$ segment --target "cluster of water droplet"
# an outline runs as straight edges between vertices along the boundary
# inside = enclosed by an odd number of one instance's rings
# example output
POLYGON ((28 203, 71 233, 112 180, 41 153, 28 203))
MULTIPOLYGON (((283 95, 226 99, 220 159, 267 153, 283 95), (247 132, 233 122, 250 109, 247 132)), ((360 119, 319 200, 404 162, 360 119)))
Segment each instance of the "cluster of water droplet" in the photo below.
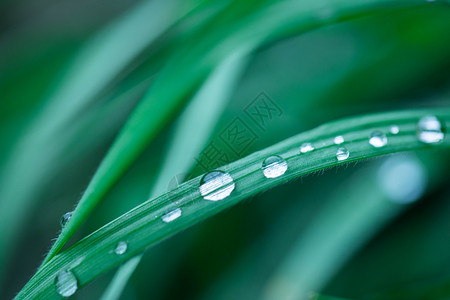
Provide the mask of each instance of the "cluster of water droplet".
MULTIPOLYGON (((225 199, 232 193, 235 188, 235 182, 229 173, 218 170, 214 170, 204 175, 200 182, 199 191, 203 199, 211 201, 219 201, 225 199)), ((442 124, 436 116, 428 115, 421 118, 418 123, 417 132, 417 137, 419 141, 428 144, 433 144, 441 142, 444 138, 444 132, 442 124)), ((276 178, 285 174, 288 169, 288 162, 280 156, 276 155, 268 156, 262 163, 261 168, 263 175, 267 178, 276 178)), ((67 297, 73 295, 76 291, 78 287, 77 279, 71 270, 63 270, 56 275, 55 282, 57 292, 62 296, 67 297)), ((388 143, 388 137, 382 130, 375 130, 370 134, 368 143, 375 148, 380 148, 385 147, 388 143)), ((339 161, 344 161, 350 157, 350 151, 343 145, 345 141, 344 137, 340 135, 333 138, 333 143, 338 146, 336 153, 336 159, 339 161)), ((161 220, 165 223, 169 223, 181 217, 182 213, 182 209, 178 207, 169 210, 161 216, 161 220)), ((125 254, 128 248, 128 244, 124 241, 120 241, 115 247, 114 252, 117 256, 125 254)), ((307 142, 301 145, 298 154, 302 155, 313 151, 317 148, 311 143, 307 142)), ((61 225, 63 228, 72 216, 72 212, 68 212, 61 217, 61 225)), ((389 133, 393 135, 399 134, 400 130, 397 125, 392 125, 389 129, 389 133)))
MULTIPOLYGON (((212 171, 204 176, 200 184, 200 192, 204 199, 215 201, 221 200, 229 196, 235 187, 233 179, 229 174, 222 171, 212 171)), ((429 115, 421 118, 418 123, 417 135, 420 142, 431 144, 437 143, 443 140, 444 136, 443 127, 439 120, 434 116, 429 115)), ((285 159, 277 155, 273 155, 266 158, 262 163, 261 167, 263 174, 266 178, 275 178, 284 174, 288 170, 288 165, 285 159)), ((377 148, 385 147, 388 143, 388 137, 386 133, 380 130, 375 130, 370 134, 368 142, 372 147, 377 148)), ((341 134, 333 139, 333 143, 339 146, 336 151, 336 159, 339 161, 346 161, 350 156, 350 152, 344 145, 345 139, 341 134)), ((315 150, 315 146, 311 143, 307 142, 302 144, 299 150, 300 154, 304 154, 315 150)), ((388 133, 395 135, 399 134, 400 128, 396 125, 392 125, 389 129, 388 133)), ((177 216, 181 215, 180 211, 177 216)))

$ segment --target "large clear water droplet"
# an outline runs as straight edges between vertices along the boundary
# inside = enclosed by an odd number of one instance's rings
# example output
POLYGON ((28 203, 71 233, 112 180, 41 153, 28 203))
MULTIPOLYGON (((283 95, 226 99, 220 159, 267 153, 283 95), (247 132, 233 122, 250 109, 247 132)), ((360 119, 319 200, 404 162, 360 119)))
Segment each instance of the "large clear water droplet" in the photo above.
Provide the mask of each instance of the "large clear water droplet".
POLYGON ((235 184, 232 177, 228 173, 221 171, 218 170, 207 173, 201 180, 199 190, 204 199, 207 200, 216 201, 221 200, 229 196, 234 189, 235 188, 235 184))
POLYGON ((440 121, 436 117, 432 115, 428 115, 423 117, 419 120, 417 132, 418 139, 422 142, 428 144, 437 143, 441 142, 444 138, 444 134, 442 125, 440 121))
POLYGON ((114 251, 117 255, 121 255, 125 253, 126 253, 126 252, 128 248, 128 246, 127 242, 123 241, 120 241, 116 246, 115 250, 114 251))
POLYGON ((342 136, 336 136, 334 139, 334 144, 336 144, 336 145, 344 143, 344 137, 342 136))
POLYGON ((274 155, 267 158, 263 161, 262 165, 262 169, 263 173, 266 178, 275 178, 280 176, 284 174, 286 171, 288 167, 287 163, 284 159, 279 156, 274 155))
POLYGON ((344 147, 339 147, 336 153, 337 160, 340 161, 346 160, 349 156, 349 154, 350 154, 348 149, 344 147))
POLYGON ((387 145, 387 139, 386 134, 380 131, 374 131, 371 135, 369 141, 369 142, 373 147, 378 148, 383 147, 387 145))
POLYGON ((172 222, 173 221, 178 218, 182 215, 182 210, 179 208, 177 208, 167 213, 161 217, 162 221, 166 223, 172 222))
POLYGON ((313 151, 315 149, 313 145, 310 143, 303 143, 300 147, 300 151, 301 153, 305 153, 313 151))
POLYGON ((69 270, 61 270, 56 276, 55 280, 55 284, 56 290, 58 294, 64 297, 68 297, 73 295, 77 290, 78 288, 78 284, 77 279, 73 273, 69 270))
POLYGON ((399 133, 399 131, 400 131, 398 126, 396 125, 392 125, 390 128, 390 132, 395 135, 399 133))
POLYGON ((68 223, 71 218, 73 214, 72 210, 71 212, 68 212, 63 215, 60 220, 60 224, 62 228, 68 223))

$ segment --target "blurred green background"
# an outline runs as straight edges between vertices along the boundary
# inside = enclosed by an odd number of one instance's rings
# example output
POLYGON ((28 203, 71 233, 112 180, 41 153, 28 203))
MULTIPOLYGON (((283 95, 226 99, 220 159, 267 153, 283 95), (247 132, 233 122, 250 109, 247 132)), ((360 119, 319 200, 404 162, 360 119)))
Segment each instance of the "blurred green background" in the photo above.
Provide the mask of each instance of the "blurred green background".
MULTIPOLYGON (((237 18, 272 2, 194 1, 150 1, 150 9, 142 1, 86 1, 24 0, 1 2, 0 10, 0 221, 2 275, 0 284, 1 298, 12 298, 32 276, 60 229, 59 220, 64 213, 73 209, 125 120, 158 75, 174 57, 189 52, 190 44, 200 43, 211 31, 220 37, 224 28, 214 28, 216 16, 228 8, 237 18), (99 52, 108 34, 118 34, 113 27, 127 16, 132 19, 137 10, 149 14, 143 32, 119 37, 122 47, 99 52), (136 54, 116 71, 117 57, 139 44, 145 35, 149 43, 136 48, 136 54), (69 81, 72 85, 55 105, 56 95, 69 81), (78 69, 90 69, 80 80, 75 79, 78 69), (98 56, 104 58, 97 66, 91 62, 98 56), (72 96, 74 105, 64 101, 72 96)), ((288 296, 278 290, 278 276, 287 270, 284 266, 298 267, 296 281, 282 284, 303 286, 304 290, 349 299, 450 299, 450 208, 447 171, 449 152, 427 151, 370 160, 308 176, 262 193, 149 249, 125 288, 122 299, 234 299, 283 298, 288 296), (394 187, 407 193, 396 199, 380 178, 401 164, 419 173, 415 179, 407 172, 395 173, 399 183, 394 187)), ((317 13, 325 20, 320 27, 299 35, 288 33, 250 53, 235 84, 231 84, 223 111, 216 120, 202 155, 183 158, 192 161, 191 175, 197 175, 227 162, 208 156, 211 145, 220 150, 229 162, 328 121, 347 116, 398 109, 448 105, 450 96, 450 7, 447 3, 424 3, 408 8, 385 7, 366 13, 340 17, 325 9, 317 13), (220 137, 238 117, 254 134, 252 142, 236 151, 220 137), (278 108, 277 114, 266 115, 264 126, 258 126, 246 111, 263 97, 278 108)), ((83 237, 147 199, 152 182, 157 178, 177 121, 175 113, 157 138, 106 197, 75 238, 83 237)), ((96 299, 101 296, 114 274, 112 270, 76 294, 73 299, 96 299)), ((199 86, 194 86, 184 97, 188 102, 199 86)), ((237 31, 246 25, 229 23, 237 31)), ((210 91, 211 102, 221 96, 210 91)), ((168 181, 167 190, 177 182, 168 181)))

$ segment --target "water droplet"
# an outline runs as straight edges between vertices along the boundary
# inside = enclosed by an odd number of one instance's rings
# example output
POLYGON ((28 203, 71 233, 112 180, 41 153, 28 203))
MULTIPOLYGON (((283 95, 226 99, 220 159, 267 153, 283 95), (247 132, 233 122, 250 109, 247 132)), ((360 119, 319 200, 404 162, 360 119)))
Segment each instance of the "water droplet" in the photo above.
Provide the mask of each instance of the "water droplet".
POLYGON ((179 208, 177 208, 169 212, 162 216, 162 221, 166 223, 172 222, 174 220, 178 218, 182 215, 182 210, 179 208))
POLYGON ((315 149, 313 145, 310 143, 303 143, 300 147, 300 151, 301 153, 305 153, 313 151, 315 149))
POLYGON ((421 142, 430 144, 433 143, 438 143, 443 140, 444 136, 442 125, 440 121, 436 117, 431 115, 428 115, 423 117, 419 120, 417 133, 418 137, 421 142))
POLYGON ((392 125, 390 128, 390 132, 395 135, 399 133, 399 127, 396 125, 392 125))
POLYGON ((386 134, 380 131, 374 131, 371 135, 369 141, 369 142, 373 147, 378 148, 382 147, 387 145, 387 139, 386 134))
POLYGON ((62 216, 60 220, 60 224, 62 228, 65 227, 65 226, 71 218, 73 214, 73 212, 68 212, 66 213, 62 216))
POLYGON ((344 137, 342 136, 336 136, 334 139, 334 144, 336 144, 336 145, 344 143, 344 137))
POLYGON ((114 251, 117 255, 121 255, 125 253, 127 251, 128 245, 125 241, 120 241, 116 246, 115 250, 114 251))
POLYGON ((286 171, 288 167, 287 163, 284 159, 279 156, 274 155, 267 158, 263 161, 262 166, 263 173, 266 178, 275 178, 280 176, 284 174, 286 171))
POLYGON ((207 200, 216 201, 221 200, 229 196, 234 189, 235 188, 235 184, 232 177, 228 173, 221 171, 218 170, 207 173, 201 180, 199 190, 204 199, 207 200))
POLYGON ((77 279, 73 273, 69 270, 62 270, 56 275, 55 282, 56 290, 58 294, 64 297, 68 297, 73 295, 77 290, 78 288, 78 284, 77 279))
POLYGON ((348 149, 344 147, 339 147, 336 153, 337 160, 340 161, 346 160, 349 156, 349 154, 350 154, 348 149))
POLYGON ((81 257, 79 258, 73 262, 70 266, 71 270, 72 269, 76 267, 81 264, 81 263, 84 259, 84 257, 81 257))

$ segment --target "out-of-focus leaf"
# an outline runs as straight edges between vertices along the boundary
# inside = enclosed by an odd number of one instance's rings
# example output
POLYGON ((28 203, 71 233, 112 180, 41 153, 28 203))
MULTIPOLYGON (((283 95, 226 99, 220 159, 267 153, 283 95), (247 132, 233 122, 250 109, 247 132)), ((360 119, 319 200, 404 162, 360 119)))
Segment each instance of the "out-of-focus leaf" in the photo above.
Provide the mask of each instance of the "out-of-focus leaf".
MULTIPOLYGON (((154 198, 166 191, 170 182, 174 179, 178 181, 184 180, 187 173, 194 163, 207 142, 220 116, 223 111, 246 64, 247 58, 247 49, 238 49, 224 60, 205 82, 181 114, 177 121, 167 152, 160 168, 161 169, 155 183, 152 188, 150 198, 154 198)), ((119 298, 129 278, 141 260, 142 254, 131 259, 122 266, 119 269, 102 297, 103 300, 110 300, 119 298)))

